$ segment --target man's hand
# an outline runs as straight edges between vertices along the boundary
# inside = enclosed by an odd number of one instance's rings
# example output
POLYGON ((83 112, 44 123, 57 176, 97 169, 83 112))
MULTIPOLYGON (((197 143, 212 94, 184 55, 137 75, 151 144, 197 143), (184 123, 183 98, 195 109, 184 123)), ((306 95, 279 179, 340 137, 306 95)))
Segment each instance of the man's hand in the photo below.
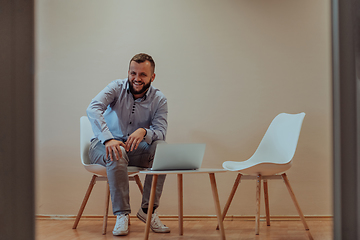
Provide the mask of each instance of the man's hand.
POLYGON ((125 146, 126 151, 131 151, 135 149, 136 150, 140 142, 143 140, 146 133, 146 130, 143 128, 139 128, 129 136, 127 141, 126 142, 126 148, 125 146))
POLYGON ((109 156, 112 162, 114 160, 113 157, 114 155, 117 161, 118 160, 122 157, 122 152, 120 146, 126 148, 126 146, 123 142, 113 139, 111 140, 110 140, 105 143, 106 153, 107 159, 109 156))

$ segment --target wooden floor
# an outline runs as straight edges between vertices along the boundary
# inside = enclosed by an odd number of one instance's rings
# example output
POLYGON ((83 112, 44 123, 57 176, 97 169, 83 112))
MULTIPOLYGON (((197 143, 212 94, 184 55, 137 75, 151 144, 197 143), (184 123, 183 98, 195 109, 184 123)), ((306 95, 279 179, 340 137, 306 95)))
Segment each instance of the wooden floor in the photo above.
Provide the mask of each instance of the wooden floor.
MULTIPOLYGON (((144 238, 144 232, 145 224, 135 218, 131 218, 130 233, 126 236, 121 237, 112 235, 112 229, 115 223, 115 218, 109 219, 107 232, 106 236, 101 234, 102 228, 102 219, 85 219, 80 220, 77 230, 72 229, 74 219, 36 219, 36 240, 63 240, 82 239, 86 240, 125 239, 139 240, 144 238)), ((271 221, 271 226, 266 226, 266 222, 261 221, 260 226, 260 235, 256 236, 254 228, 255 224, 254 220, 226 220, 224 223, 226 239, 250 240, 307 240, 308 236, 300 220, 277 220, 271 221)), ((183 240, 187 239, 204 240, 220 239, 219 231, 215 230, 217 223, 215 219, 203 219, 197 220, 190 219, 184 221, 184 235, 179 237, 178 230, 178 222, 173 219, 162 219, 162 222, 171 228, 171 233, 163 234, 155 233, 151 232, 149 239, 166 239, 175 240, 179 239, 183 240)), ((311 219, 307 221, 311 234, 315 240, 332 240, 332 219, 311 219)))

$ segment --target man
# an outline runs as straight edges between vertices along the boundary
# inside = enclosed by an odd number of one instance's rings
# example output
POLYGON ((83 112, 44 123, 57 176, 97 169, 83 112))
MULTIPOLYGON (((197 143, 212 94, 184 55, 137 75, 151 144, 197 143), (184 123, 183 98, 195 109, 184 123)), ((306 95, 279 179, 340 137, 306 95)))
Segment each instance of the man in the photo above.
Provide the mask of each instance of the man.
MULTIPOLYGON (((134 56, 130 61, 127 79, 113 81, 94 98, 87 109, 87 113, 95 136, 91 141, 89 155, 91 162, 106 166, 113 211, 117 218, 113 233, 115 235, 127 235, 130 209, 129 198, 129 184, 127 170, 127 166, 150 167, 152 162, 157 144, 165 140, 167 128, 167 100, 161 92, 150 84, 155 80, 155 64, 151 56, 142 53, 134 56)), ((146 175, 141 207, 136 216, 146 223, 152 177, 151 175, 146 175)), ((150 228, 155 232, 165 233, 170 232, 169 228, 162 224, 156 212, 153 212, 150 228)), ((158 207, 165 178, 165 174, 158 178, 155 198, 154 209, 158 207)))

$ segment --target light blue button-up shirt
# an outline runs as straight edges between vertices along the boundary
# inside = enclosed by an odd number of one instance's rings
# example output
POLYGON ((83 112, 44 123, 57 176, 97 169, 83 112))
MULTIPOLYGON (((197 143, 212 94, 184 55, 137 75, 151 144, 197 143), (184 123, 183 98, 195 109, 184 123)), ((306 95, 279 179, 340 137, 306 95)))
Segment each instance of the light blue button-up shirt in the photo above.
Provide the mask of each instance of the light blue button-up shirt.
POLYGON ((160 90, 152 86, 147 91, 143 98, 135 99, 129 89, 129 84, 127 79, 120 79, 112 82, 99 93, 91 102, 87 109, 87 114, 92 126, 95 137, 99 139, 103 143, 107 140, 114 138, 121 141, 126 142, 129 135, 139 128, 144 128, 147 132, 144 140, 149 144, 156 140, 165 140, 167 128, 167 115, 168 111, 166 98, 160 90))

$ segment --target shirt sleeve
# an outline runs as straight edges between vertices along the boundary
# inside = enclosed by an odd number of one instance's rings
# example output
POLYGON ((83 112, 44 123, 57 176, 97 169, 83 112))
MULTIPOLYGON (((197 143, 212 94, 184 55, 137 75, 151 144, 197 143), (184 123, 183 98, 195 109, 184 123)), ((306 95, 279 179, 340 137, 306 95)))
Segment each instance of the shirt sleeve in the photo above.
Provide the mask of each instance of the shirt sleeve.
POLYGON ((147 133, 146 134, 144 141, 150 144, 154 141, 159 140, 165 140, 167 129, 168 124, 167 120, 168 108, 167 103, 167 99, 164 97, 159 103, 159 105, 157 109, 151 122, 150 128, 146 128, 147 133))
POLYGON ((108 106, 116 101, 119 95, 119 88, 117 82, 113 81, 106 87, 97 95, 92 100, 86 111, 93 130, 95 136, 103 143, 107 140, 114 138, 107 125, 105 119, 103 115, 106 110, 108 106))

